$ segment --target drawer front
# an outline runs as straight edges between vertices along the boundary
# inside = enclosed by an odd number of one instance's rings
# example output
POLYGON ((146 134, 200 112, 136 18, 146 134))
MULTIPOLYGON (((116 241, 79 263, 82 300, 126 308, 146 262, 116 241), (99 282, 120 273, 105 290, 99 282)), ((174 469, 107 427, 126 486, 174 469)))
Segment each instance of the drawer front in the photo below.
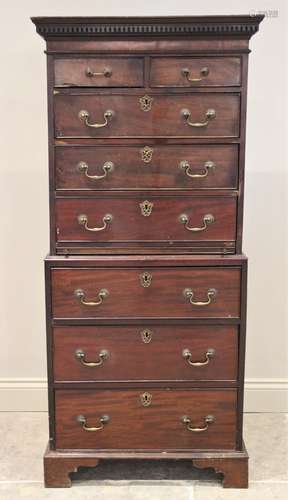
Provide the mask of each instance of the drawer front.
POLYGON ((94 190, 131 189, 159 189, 163 188, 180 189, 236 189, 238 182, 238 145, 203 145, 159 146, 146 143, 138 146, 80 147, 59 146, 55 148, 56 176, 56 189, 61 190, 69 189, 94 190))
POLYGON ((131 380, 139 381, 148 380, 176 380, 207 381, 212 380, 233 381, 237 380, 237 360, 238 326, 214 326, 192 325, 162 326, 147 324, 136 326, 115 326, 59 327, 54 328, 54 380, 59 381, 94 381, 108 380, 112 381, 131 380))
POLYGON ((203 391, 199 390, 148 390, 144 387, 138 390, 83 390, 79 391, 69 390, 56 390, 56 448, 61 449, 205 449, 234 449, 236 437, 236 391, 230 390, 203 391), (187 427, 193 428, 208 428, 200 432, 195 432, 187 427), (87 431, 82 426, 99 428, 95 431, 87 431))
POLYGON ((56 59, 54 64, 55 82, 55 86, 107 87, 139 87, 143 86, 143 58, 123 58, 119 57, 115 58, 96 58, 92 57, 90 58, 82 58, 56 59))
POLYGON ((239 114, 240 96, 235 94, 206 94, 158 95, 152 95, 145 98, 144 94, 131 96, 125 95, 55 95, 55 132, 57 138, 70 137, 143 137, 147 136, 158 137, 170 136, 175 137, 239 137, 239 114))
POLYGON ((237 199, 233 197, 199 197, 156 197, 150 196, 139 198, 119 198, 75 199, 62 198, 56 200, 57 241, 62 242, 74 241, 89 242, 126 242, 201 241, 230 241, 235 240, 236 232, 236 215, 237 199))
POLYGON ((209 57, 205 58, 201 57, 179 57, 175 58, 171 57, 156 57, 151 59, 150 76, 150 85, 153 87, 191 87, 235 86, 239 86, 241 82, 241 62, 239 57, 209 57))
POLYGON ((52 315, 57 318, 84 318, 151 317, 184 318, 239 317, 240 311, 240 283, 241 271, 239 267, 231 268, 203 268, 135 269, 88 269, 76 268, 52 270, 52 315))

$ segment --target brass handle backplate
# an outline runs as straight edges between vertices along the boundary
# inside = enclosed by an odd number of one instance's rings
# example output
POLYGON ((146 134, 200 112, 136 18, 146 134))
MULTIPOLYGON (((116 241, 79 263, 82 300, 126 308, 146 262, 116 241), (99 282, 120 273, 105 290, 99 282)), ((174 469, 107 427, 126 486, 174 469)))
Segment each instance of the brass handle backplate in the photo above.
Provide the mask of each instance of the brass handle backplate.
POLYGON ((102 289, 99 291, 98 296, 99 300, 93 301, 86 301, 85 298, 85 292, 81 289, 77 289, 74 291, 74 295, 79 299, 81 304, 87 306, 96 306, 101 305, 105 298, 106 299, 109 295, 109 293, 107 289, 102 289))
POLYGON ((87 423, 86 417, 82 415, 80 415, 76 417, 76 422, 80 424, 81 425, 83 430, 90 432, 95 432, 103 429, 105 425, 106 424, 110 421, 110 417, 108 415, 104 415, 100 417, 100 424, 102 425, 95 427, 91 427, 87 426, 86 421, 87 423))
POLYGON ((216 111, 213 109, 208 109, 205 114, 206 118, 207 119, 201 122, 192 122, 188 119, 190 118, 191 114, 190 110, 186 109, 182 109, 181 111, 181 115, 185 120, 187 124, 191 127, 199 128, 204 127, 208 125, 210 121, 216 117, 216 111))
POLYGON ((198 367, 207 365, 210 361, 215 355, 216 351, 212 348, 208 348, 206 353, 205 356, 205 360, 203 361, 192 361, 192 353, 188 350, 190 349, 184 349, 182 352, 182 357, 186 360, 188 364, 194 367, 198 367))
POLYGON ((210 424, 211 425, 214 421, 215 423, 215 417, 212 415, 207 415, 204 419, 205 425, 201 427, 193 427, 189 424, 191 424, 191 419, 187 416, 185 416, 181 417, 181 422, 185 425, 187 430, 193 432, 202 432, 207 430, 210 424))
POLYGON ((181 222, 187 230, 193 232, 200 232, 206 230, 209 224, 211 224, 215 222, 215 218, 212 214, 208 214, 204 215, 203 220, 203 225, 200 227, 192 227, 188 226, 189 221, 189 217, 185 214, 181 214, 179 217, 180 224, 181 222))
POLYGON ((204 78, 208 76, 209 72, 209 71, 208 67, 203 67, 200 71, 200 76, 198 77, 192 77, 191 74, 191 70, 190 70, 187 68, 182 68, 182 74, 187 80, 187 81, 192 83, 201 82, 204 78))
POLYGON ((88 219, 87 215, 83 214, 80 214, 77 219, 79 224, 84 226, 84 228, 88 231, 96 232, 105 230, 110 223, 112 222, 113 218, 111 214, 107 214, 103 217, 102 222, 103 220, 103 226, 97 227, 93 227, 93 228, 88 226, 88 219))
POLYGON ((204 178, 208 176, 209 171, 210 171, 215 168, 215 163, 212 161, 206 161, 204 165, 204 169, 197 173, 192 173, 191 170, 191 166, 188 161, 184 160, 179 163, 179 168, 183 170, 188 177, 193 178, 204 178))
POLYGON ((105 173, 101 175, 92 175, 88 174, 89 165, 85 162, 84 161, 80 161, 77 166, 77 169, 82 173, 88 178, 94 180, 100 180, 106 177, 108 173, 113 171, 114 167, 114 166, 113 162, 109 161, 105 162, 102 167, 103 172, 105 173))
POLYGON ((85 352, 81 349, 77 349, 75 352, 75 357, 86 367, 90 367, 92 368, 101 366, 106 359, 108 359, 109 355, 109 351, 105 350, 104 349, 99 352, 99 361, 95 361, 93 362, 84 360, 86 355, 85 352))
POLYGON ((207 292, 207 300, 205 301, 193 301, 194 293, 192 289, 188 288, 186 288, 183 292, 184 297, 188 299, 191 304, 195 306, 207 306, 211 304, 212 300, 214 300, 216 296, 217 291, 213 288, 209 288, 207 292))
POLYGON ((112 69, 111 69, 107 67, 102 70, 104 71, 98 72, 92 72, 94 71, 89 68, 91 67, 87 67, 85 72, 86 76, 91 78, 94 77, 99 76, 103 76, 107 78, 111 77, 112 75, 112 69))
POLYGON ((102 128, 108 125, 108 122, 114 115, 115 114, 113 110, 106 110, 104 113, 104 122, 102 123, 91 123, 89 122, 90 114, 89 112, 85 110, 81 110, 78 115, 79 119, 84 122, 87 127, 98 128, 102 128))

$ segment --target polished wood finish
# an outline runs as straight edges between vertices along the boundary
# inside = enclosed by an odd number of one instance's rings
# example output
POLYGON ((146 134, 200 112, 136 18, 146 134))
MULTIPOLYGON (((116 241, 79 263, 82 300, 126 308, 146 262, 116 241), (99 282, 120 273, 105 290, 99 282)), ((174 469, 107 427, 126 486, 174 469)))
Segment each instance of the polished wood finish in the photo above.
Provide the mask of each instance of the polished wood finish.
POLYGON ((237 268, 226 269, 184 268, 155 269, 151 272, 148 266, 145 272, 152 274, 152 281, 150 286, 144 288, 141 283, 142 269, 93 269, 86 270, 82 268, 74 269, 52 269, 52 313, 54 318, 96 318, 103 317, 116 318, 123 317, 150 318, 154 317, 179 318, 238 318, 240 314, 240 282, 241 270, 237 268), (109 294, 99 306, 84 306, 74 294, 79 288, 85 292, 86 300, 93 301, 98 301, 98 294, 101 289, 107 289, 109 294), (207 301, 207 294, 209 289, 216 289, 216 295, 209 305, 200 307, 190 303, 183 293, 186 288, 193 289, 195 301, 207 301))
POLYGON ((55 96, 55 138, 82 137, 173 137, 222 137, 230 138, 239 136, 240 101, 238 94, 187 94, 183 95, 167 94, 148 94, 153 99, 150 111, 142 111, 139 99, 145 96, 146 92, 138 93, 132 96, 114 93, 108 95, 99 93, 82 95, 72 90, 70 94, 60 94, 55 96), (107 126, 100 128, 94 128, 87 126, 78 117, 80 110, 87 110, 90 115, 90 123, 104 123, 104 113, 108 110, 112 110, 114 115, 108 122, 107 126), (206 127, 190 127, 182 114, 182 110, 187 109, 191 112, 190 121, 196 123, 206 121, 206 111, 212 108, 216 111, 216 117, 210 120, 206 127))
POLYGON ((109 145, 109 150, 104 146, 59 146, 55 148, 55 189, 62 192, 73 190, 89 191, 140 190, 184 189, 188 190, 237 189, 238 183, 238 148, 237 144, 225 145, 187 145, 161 146, 148 141, 137 146, 123 145, 109 145), (114 166, 113 170, 103 179, 90 179, 79 168, 79 162, 85 162, 88 166, 88 176, 100 176, 104 174, 103 165, 107 162, 112 162, 114 166), (212 161, 215 166, 209 169, 206 177, 189 177, 179 163, 184 161, 189 162, 190 168, 189 173, 193 175, 205 173, 205 164, 212 161), (148 155, 145 162, 142 158, 144 147, 152 149, 150 162, 148 155))
POLYGON ((100 58, 92 57, 90 58, 74 58, 64 59, 60 58, 55 59, 55 87, 65 86, 104 87, 143 87, 143 81, 144 63, 143 58, 118 58, 100 58), (91 73, 101 73, 92 76, 91 73))
POLYGON ((161 380, 236 381, 237 377, 238 341, 238 327, 234 325, 225 326, 217 325, 210 326, 198 325, 152 325, 148 322, 135 326, 93 326, 79 327, 71 326, 53 328, 54 356, 53 364, 55 381, 62 381, 127 380, 161 380), (101 366, 92 367, 83 365, 74 354, 80 349, 84 351, 86 361, 99 361, 99 353, 103 350, 109 351, 109 356, 101 366), (191 366, 183 356, 183 352, 186 348, 192 353, 191 362, 206 362, 206 352, 211 348, 215 350, 215 354, 207 364, 202 366, 191 366))
POLYGON ((239 86, 241 82, 241 59, 238 57, 227 57, 223 58, 211 57, 201 57, 197 58, 193 57, 188 58, 180 57, 176 58, 168 57, 155 57, 151 59, 150 76, 150 83, 151 87, 188 87, 192 88, 196 87, 233 86, 239 86), (189 73, 182 72, 187 68, 189 73), (202 73, 206 67, 208 71, 202 73))
POLYGON ((104 451, 100 450, 88 451, 57 451, 47 448, 44 457, 45 483, 46 487, 71 487, 71 472, 76 472, 80 466, 87 467, 94 467, 98 465, 99 461, 107 459, 112 460, 122 459, 129 460, 168 460, 191 459, 191 465, 199 469, 214 468, 215 472, 220 472, 223 476, 223 488, 248 488, 248 455, 244 446, 242 451, 211 451, 207 452, 199 451, 179 451, 175 452, 171 451, 164 452, 130 451, 104 451))
POLYGON ((137 390, 99 391, 86 390, 76 391, 56 391, 56 449, 92 449, 96 448, 117 449, 203 449, 235 449, 236 415, 236 391, 227 389, 222 391, 178 390, 149 390, 152 400, 150 406, 144 407, 139 396, 147 391, 144 385, 137 390), (94 432, 86 432, 76 420, 77 416, 83 414, 87 420, 87 426, 98 426, 100 417, 107 414, 110 419, 102 430, 94 432), (215 421, 209 425, 208 430, 201 432, 190 432, 180 419, 187 415, 191 420, 191 426, 196 428, 205 426, 204 418, 208 415, 214 415, 215 421))
POLYGON ((36 25, 37 33, 47 41, 55 41, 59 42, 68 38, 68 43, 72 44, 74 40, 84 40, 93 47, 93 39, 112 38, 114 43, 123 38, 130 41, 131 50, 135 39, 142 39, 164 38, 165 42, 179 38, 185 41, 189 34, 193 41, 203 37, 205 42, 210 39, 222 42, 226 38, 234 40, 237 44, 248 40, 258 31, 260 22, 264 19, 263 15, 244 16, 238 15, 211 16, 173 16, 117 17, 31 17, 32 22, 36 25))
POLYGON ((218 197, 198 197, 194 196, 170 197, 166 196, 161 198, 157 196, 125 198, 113 198, 109 195, 88 200, 84 198, 70 199, 57 199, 56 208, 57 241, 64 241, 68 245, 68 241, 73 241, 100 242, 126 242, 132 245, 135 242, 170 242, 190 241, 233 241, 236 237, 236 198, 218 197), (88 228, 103 227, 103 217, 107 214, 111 214, 113 218, 106 228, 100 231, 90 231, 80 224, 78 219, 81 214, 85 214, 88 219, 88 228), (141 206, 146 200, 153 205, 151 215, 144 215, 141 206), (194 232, 187 229, 180 219, 181 214, 186 214, 188 219, 187 228, 204 228, 204 230, 194 232), (204 218, 208 213, 214 217, 214 222, 207 224, 205 228, 204 218))
POLYGON ((248 487, 247 455, 242 438, 245 343, 247 262, 242 253, 245 133, 249 39, 258 29, 262 16, 207 16, 203 17, 136 18, 33 18, 37 31, 47 41, 50 214, 50 256, 46 261, 47 331, 49 397, 49 446, 44 458, 45 486, 71 486, 69 473, 82 465, 95 466, 101 459, 188 458, 197 467, 211 467, 224 474, 224 487, 248 487), (184 414, 191 418, 191 425, 202 426, 207 415, 214 415, 217 419, 200 433, 189 431, 180 419, 184 414), (100 431, 88 432, 76 420, 77 415, 86 415, 88 426, 99 425, 99 418, 109 413, 111 418, 100 431), (211 213, 216 220, 202 231, 192 232, 179 223, 179 214, 187 214, 187 227, 200 227, 204 216, 211 213), (88 231, 88 227, 98 227, 106 213, 113 215, 113 222, 101 231, 88 231), (103 359, 101 366, 85 367, 74 353, 80 348, 87 362, 103 359), (138 396, 144 392, 152 394, 151 405, 143 406, 138 396), (89 123, 105 125, 91 128, 79 116, 80 110, 87 110, 89 123), (142 202, 153 203, 151 214, 141 215, 142 202), (86 230, 77 218, 84 213, 88 218, 86 230), (187 359, 192 360, 208 362, 201 366, 190 366, 187 359), (151 283, 140 281, 144 272, 152 275, 151 283), (201 126, 212 108, 217 115, 201 126), (183 294, 185 287, 193 290, 193 297, 183 294), (191 350, 191 356, 183 357, 183 349, 191 350), (208 349, 215 349, 214 356, 207 358, 208 349), (106 117, 105 111, 113 109, 114 115, 106 117), (109 290, 108 296, 98 293, 104 288, 109 290), (190 125, 182 109, 188 109, 190 125), (207 162, 213 162, 213 168, 206 169, 207 162))

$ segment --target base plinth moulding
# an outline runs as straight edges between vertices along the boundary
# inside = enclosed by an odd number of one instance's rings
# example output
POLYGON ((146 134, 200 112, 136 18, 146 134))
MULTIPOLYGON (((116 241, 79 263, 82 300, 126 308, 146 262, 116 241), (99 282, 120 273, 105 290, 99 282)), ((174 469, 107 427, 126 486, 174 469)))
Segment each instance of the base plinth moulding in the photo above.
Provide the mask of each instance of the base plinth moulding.
POLYGON ((78 451, 58 451, 50 450, 49 444, 44 456, 44 468, 45 486, 53 488, 62 487, 71 487, 72 484, 70 474, 77 471, 78 467, 96 467, 100 460, 110 459, 135 460, 144 459, 148 460, 171 459, 191 459, 191 465, 199 469, 212 468, 217 472, 223 474, 223 487, 232 488, 248 488, 248 455, 243 443, 243 451, 194 452, 184 451, 175 451, 171 452, 161 451, 157 452, 133 451, 78 451))

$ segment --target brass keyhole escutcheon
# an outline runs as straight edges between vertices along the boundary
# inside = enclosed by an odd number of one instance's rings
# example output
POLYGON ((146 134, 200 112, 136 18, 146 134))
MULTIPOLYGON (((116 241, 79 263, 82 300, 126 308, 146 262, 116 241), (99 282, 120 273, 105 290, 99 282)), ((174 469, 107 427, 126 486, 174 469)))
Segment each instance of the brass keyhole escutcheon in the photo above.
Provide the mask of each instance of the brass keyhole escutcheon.
POLYGON ((146 407, 150 406, 152 402, 152 395, 150 393, 146 392, 144 392, 144 393, 140 395, 140 400, 143 406, 146 407))
POLYGON ((150 273, 146 272, 145 272, 140 275, 140 282, 143 287, 149 287, 151 285, 152 279, 152 275, 150 273))
POLYGON ((148 201, 147 199, 139 204, 141 210, 141 214, 146 217, 150 216, 151 215, 154 204, 153 203, 148 201))
POLYGON ((142 97, 139 98, 139 101, 141 110, 146 112, 150 110, 151 110, 153 99, 147 94, 142 97))
POLYGON ((143 329, 145 330, 141 331, 141 337, 143 342, 146 343, 146 344, 151 342, 153 333, 152 332, 152 331, 148 329, 143 329))
POLYGON ((144 163, 150 163, 152 159, 153 153, 153 149, 148 146, 145 146, 144 148, 140 150, 141 158, 144 163))

